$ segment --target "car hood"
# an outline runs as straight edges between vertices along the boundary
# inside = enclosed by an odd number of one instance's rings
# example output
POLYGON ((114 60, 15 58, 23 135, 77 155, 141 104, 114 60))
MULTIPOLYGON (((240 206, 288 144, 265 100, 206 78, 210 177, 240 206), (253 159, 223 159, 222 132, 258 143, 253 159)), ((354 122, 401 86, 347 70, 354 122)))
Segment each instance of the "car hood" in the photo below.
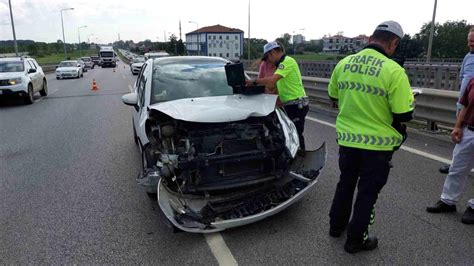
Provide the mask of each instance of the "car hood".
POLYGON ((0 73, 0 79, 6 79, 19 78, 23 76, 24 74, 24 72, 3 72, 5 73, 0 73))
POLYGON ((132 67, 142 67, 144 63, 134 63, 133 62, 132 67))
POLYGON ((192 98, 182 99, 154 104, 149 106, 150 109, 159 111, 175 119, 192 122, 211 123, 218 123, 244 120, 250 117, 261 117, 266 116, 274 111, 277 97, 276 95, 263 94, 247 96, 245 95, 236 94, 234 95, 192 98))
POLYGON ((78 67, 59 67, 55 70, 60 71, 76 71, 80 68, 78 67))

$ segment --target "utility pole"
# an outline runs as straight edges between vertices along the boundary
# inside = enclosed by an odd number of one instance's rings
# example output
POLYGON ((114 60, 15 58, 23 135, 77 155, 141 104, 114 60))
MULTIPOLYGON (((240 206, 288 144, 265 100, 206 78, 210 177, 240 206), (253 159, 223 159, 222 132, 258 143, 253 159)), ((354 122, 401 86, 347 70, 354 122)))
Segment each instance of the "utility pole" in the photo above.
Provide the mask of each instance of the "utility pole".
POLYGON ((82 57, 81 48, 80 33, 80 29, 83 28, 88 27, 86 25, 78 27, 78 48, 80 57, 82 57))
POLYGON ((17 43, 15 30, 14 23, 13 15, 12 11, 11 0, 9 0, 9 7, 11 20, 13 36, 14 40, 15 55, 18 57, 18 48, 17 43))
POLYGON ((436 13, 437 5, 437 0, 435 0, 434 3, 434 7, 432 20, 430 30, 429 42, 428 46, 427 57, 426 61, 428 64, 431 60, 432 48, 434 34, 435 22, 436 13))
POLYGON ((64 32, 63 15, 63 11, 72 10, 74 10, 74 8, 65 8, 67 9, 62 9, 60 10, 61 16, 62 33, 63 37, 64 53, 64 59, 67 59, 66 48, 65 36, 64 32))
POLYGON ((181 41, 182 39, 182 31, 181 24, 181 20, 179 20, 179 37, 181 41))
POLYGON ((248 39, 247 43, 248 49, 248 60, 250 60, 250 20, 251 22, 250 17, 250 0, 249 0, 248 5, 248 39))

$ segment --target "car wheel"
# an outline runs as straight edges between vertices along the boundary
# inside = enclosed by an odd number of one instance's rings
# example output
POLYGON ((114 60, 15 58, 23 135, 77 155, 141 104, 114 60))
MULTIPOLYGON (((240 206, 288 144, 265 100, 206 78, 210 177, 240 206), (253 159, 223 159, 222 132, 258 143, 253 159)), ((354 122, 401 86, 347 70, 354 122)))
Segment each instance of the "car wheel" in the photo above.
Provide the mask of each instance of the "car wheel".
POLYGON ((58 80, 61 78, 57 77, 55 78, 58 80))
POLYGON ((43 96, 43 97, 48 95, 48 93, 47 82, 45 78, 43 81, 43 86, 41 92, 40 90, 40 95, 43 96))
POLYGON ((28 87, 28 92, 24 99, 25 104, 31 104, 35 101, 34 100, 33 94, 34 96, 33 88, 32 84, 29 84, 28 87))
MULTIPOLYGON (((152 167, 156 162, 153 161, 152 156, 152 151, 147 147, 149 147, 147 144, 146 146, 141 148, 141 155, 142 169, 142 173, 146 172, 145 171, 145 169, 152 167)), ((149 196, 154 197, 157 193, 157 189, 149 190, 148 188, 146 192, 149 196)))

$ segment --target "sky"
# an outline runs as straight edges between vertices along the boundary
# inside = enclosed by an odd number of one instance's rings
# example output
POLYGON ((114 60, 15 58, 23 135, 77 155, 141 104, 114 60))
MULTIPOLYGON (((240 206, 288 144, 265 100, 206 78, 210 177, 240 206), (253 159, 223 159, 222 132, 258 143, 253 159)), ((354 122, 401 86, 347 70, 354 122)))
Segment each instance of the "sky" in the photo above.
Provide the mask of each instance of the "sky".
MULTIPOLYGON (((17 39, 26 39, 45 42, 53 42, 62 38, 60 9, 71 7, 75 10, 63 12, 66 42, 78 42, 78 27, 88 26, 80 29, 81 41, 104 43, 116 41, 120 33, 120 40, 132 40, 136 42, 144 40, 161 41, 173 34, 179 37, 179 21, 181 20, 183 40, 187 33, 201 27, 219 24, 224 26, 243 30, 246 38, 248 37, 248 20, 249 0, 183 0, 177 1, 145 0, 11 0, 17 39)), ((339 32, 349 37, 354 37, 360 34, 370 35, 378 24, 387 20, 394 20, 400 23, 406 34, 415 35, 425 22, 431 22, 434 0, 399 0, 395 1, 363 0, 356 1, 346 0, 326 1, 312 0, 250 0, 250 37, 265 39, 270 42, 286 33, 292 34, 303 34, 307 40, 321 38, 325 35, 334 35, 339 32)), ((474 25, 474 0, 438 0, 436 21, 441 23, 451 20, 464 20, 474 25)), ((13 40, 8 0, 0 0, 0 40, 13 40)))

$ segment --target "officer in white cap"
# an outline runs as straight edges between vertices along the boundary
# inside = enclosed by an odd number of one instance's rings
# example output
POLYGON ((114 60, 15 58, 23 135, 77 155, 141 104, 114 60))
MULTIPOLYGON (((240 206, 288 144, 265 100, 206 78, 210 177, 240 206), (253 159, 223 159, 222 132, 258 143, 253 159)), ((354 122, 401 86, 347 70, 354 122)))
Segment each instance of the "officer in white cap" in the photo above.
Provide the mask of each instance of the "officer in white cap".
POLYGON ((305 118, 309 109, 309 98, 307 97, 303 86, 302 79, 299 67, 296 61, 292 58, 284 53, 284 48, 278 43, 274 41, 265 44, 263 51, 263 58, 276 66, 276 70, 272 76, 262 78, 251 81, 247 81, 247 85, 264 85, 267 87, 276 87, 278 91, 279 97, 288 116, 292 120, 296 127, 299 136, 300 146, 299 154, 304 156, 305 146, 305 142, 303 134, 304 130, 305 118))
POLYGON ((341 60, 334 69, 328 88, 329 97, 338 102, 339 112, 336 123, 337 140, 339 145, 339 157, 340 179, 336 189, 330 212, 330 236, 339 237, 347 228, 347 239, 344 247, 347 252, 354 253, 364 250, 371 250, 376 248, 378 244, 378 238, 368 235, 368 226, 374 222, 375 215, 374 208, 379 193, 387 181, 390 169, 390 161, 394 152, 406 138, 406 128, 401 123, 412 119, 414 99, 408 78, 403 68, 389 57, 394 55, 398 45, 403 37, 402 27, 396 21, 387 21, 378 25, 369 40, 369 45, 356 54, 348 56, 341 60), (357 185, 357 194, 354 206, 352 199, 357 185))

